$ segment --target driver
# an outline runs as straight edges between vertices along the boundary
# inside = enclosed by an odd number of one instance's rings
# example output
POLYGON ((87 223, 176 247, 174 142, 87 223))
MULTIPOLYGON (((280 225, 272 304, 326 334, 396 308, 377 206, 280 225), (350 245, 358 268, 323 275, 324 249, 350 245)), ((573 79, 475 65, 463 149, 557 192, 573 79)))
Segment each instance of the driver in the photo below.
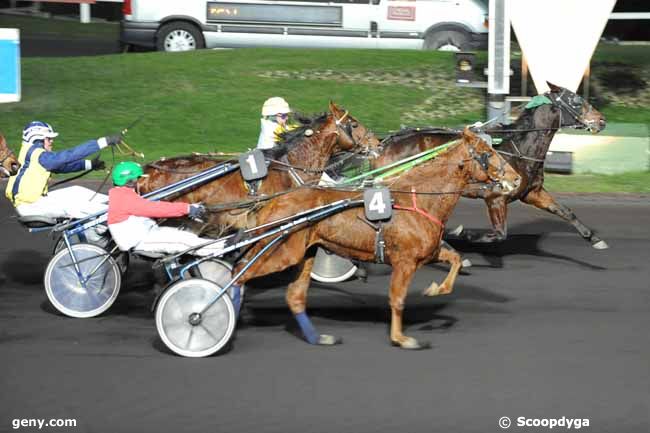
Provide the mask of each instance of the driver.
MULTIPOLYGON (((151 218, 162 218, 187 216, 198 219, 207 211, 203 205, 178 202, 152 201, 140 196, 137 191, 137 179, 144 175, 142 167, 137 163, 129 161, 118 163, 113 170, 112 177, 115 187, 109 191, 108 220, 108 227, 113 238, 120 250, 125 251, 133 248, 137 251, 172 254, 210 242, 210 239, 202 238, 191 232, 176 227, 160 226, 151 218)), ((220 252, 225 245, 225 241, 220 241, 190 252, 195 255, 204 256, 220 252)))
POLYGON ((289 117, 292 111, 289 105, 285 99, 281 97, 271 97, 265 101, 262 108, 261 129, 257 145, 257 149, 270 149, 276 146, 278 142, 280 134, 294 129, 298 126, 290 121, 289 117))
POLYGON ((81 218, 105 210, 108 197, 81 186, 73 186, 48 192, 48 182, 52 173, 70 173, 85 170, 101 170, 106 164, 97 157, 91 160, 84 158, 108 146, 118 144, 122 138, 120 134, 113 135, 86 142, 70 149, 54 152, 53 147, 54 140, 58 135, 48 123, 34 120, 23 129, 22 144, 19 155, 20 169, 16 175, 10 177, 5 192, 7 197, 14 205, 20 216, 41 216, 51 218, 81 218))

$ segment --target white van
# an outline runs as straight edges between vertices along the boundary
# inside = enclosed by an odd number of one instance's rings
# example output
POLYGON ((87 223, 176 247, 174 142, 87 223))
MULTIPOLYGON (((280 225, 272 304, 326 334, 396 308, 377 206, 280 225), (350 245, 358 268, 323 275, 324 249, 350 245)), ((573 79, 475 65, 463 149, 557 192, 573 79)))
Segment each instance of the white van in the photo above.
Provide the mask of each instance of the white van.
POLYGON ((458 50, 479 49, 487 46, 488 0, 229 0, 217 1, 195 0, 123 0, 124 19, 121 23, 121 42, 125 44, 152 47, 162 51, 184 51, 202 48, 229 47, 286 47, 426 49, 458 50))

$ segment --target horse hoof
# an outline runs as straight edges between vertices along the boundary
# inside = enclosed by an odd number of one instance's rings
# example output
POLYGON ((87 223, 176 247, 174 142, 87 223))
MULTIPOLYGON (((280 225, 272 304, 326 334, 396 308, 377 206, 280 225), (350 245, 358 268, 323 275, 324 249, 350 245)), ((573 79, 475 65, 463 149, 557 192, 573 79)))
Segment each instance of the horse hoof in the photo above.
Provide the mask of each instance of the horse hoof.
POLYGON ((601 250, 608 249, 609 247, 609 246, 604 240, 600 240, 592 244, 592 247, 596 249, 601 250))
POLYGON ((343 340, 334 336, 325 334, 321 334, 319 337, 317 344, 320 345, 332 345, 341 344, 343 340))
POLYGON ((464 229, 463 224, 459 225, 454 229, 447 234, 455 236, 460 236, 464 229))
POLYGON ((468 268, 472 267, 472 262, 468 259, 463 259, 461 265, 462 268, 468 268))
POLYGON ((440 287, 437 283, 433 282, 432 282, 430 286, 423 291, 423 295, 426 296, 435 296, 439 294, 440 292, 440 287))
POLYGON ((404 341, 400 343, 398 342, 392 342, 393 345, 401 348, 407 350, 422 350, 431 348, 431 344, 427 342, 428 343, 420 343, 415 339, 410 337, 406 337, 404 341))

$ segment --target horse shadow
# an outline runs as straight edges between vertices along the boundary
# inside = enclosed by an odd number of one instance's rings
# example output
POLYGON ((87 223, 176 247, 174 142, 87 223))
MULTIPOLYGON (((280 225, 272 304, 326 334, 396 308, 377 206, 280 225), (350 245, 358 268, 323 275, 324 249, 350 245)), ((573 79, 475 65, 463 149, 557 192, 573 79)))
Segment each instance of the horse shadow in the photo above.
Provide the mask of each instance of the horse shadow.
MULTIPOLYGON (((485 243, 477 243, 451 236, 444 239, 461 253, 473 253, 480 254, 488 263, 487 268, 504 268, 504 257, 515 255, 526 255, 553 259, 570 263, 593 270, 606 270, 607 268, 572 257, 543 250, 540 243, 547 238, 549 232, 572 232, 561 222, 552 222, 554 228, 547 233, 533 234, 509 234, 507 239, 501 242, 485 243)), ((511 228, 510 232, 516 232, 518 228, 530 227, 532 225, 539 224, 543 221, 546 227, 550 224, 548 220, 539 220, 525 225, 516 225, 511 228)), ((480 236, 489 230, 472 229, 472 232, 480 236)), ((588 248, 592 248, 582 239, 576 238, 588 248)), ((483 265, 474 265, 478 268, 483 265)))
MULTIPOLYGON (((312 281, 310 288, 311 295, 308 305, 308 315, 343 323, 381 323, 389 325, 391 320, 391 313, 388 304, 388 298, 385 294, 359 293, 355 289, 354 284, 359 282, 330 284, 312 281), (340 303, 342 306, 333 306, 332 303, 340 303)), ((465 284, 457 284, 453 294, 435 297, 419 296, 416 292, 410 291, 403 319, 404 327, 415 327, 423 331, 446 330, 452 328, 460 319, 446 310, 457 300, 470 300, 482 303, 503 304, 511 302, 512 298, 481 287, 465 284)), ((290 333, 299 332, 292 314, 284 302, 284 282, 288 279, 287 275, 278 274, 277 278, 267 278, 247 289, 246 301, 242 309, 242 326, 266 327, 283 326, 290 333), (269 301, 268 296, 277 291, 281 295, 269 301)))

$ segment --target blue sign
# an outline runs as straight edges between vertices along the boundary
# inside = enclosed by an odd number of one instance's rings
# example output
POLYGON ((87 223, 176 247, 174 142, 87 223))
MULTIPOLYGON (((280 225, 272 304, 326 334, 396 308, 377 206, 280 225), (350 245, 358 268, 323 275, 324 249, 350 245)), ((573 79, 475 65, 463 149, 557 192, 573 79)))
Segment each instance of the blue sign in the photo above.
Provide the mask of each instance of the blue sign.
POLYGON ((20 100, 21 87, 20 84, 20 54, 19 33, 18 29, 7 29, 1 28, 0 33, 0 102, 16 102, 20 100))

